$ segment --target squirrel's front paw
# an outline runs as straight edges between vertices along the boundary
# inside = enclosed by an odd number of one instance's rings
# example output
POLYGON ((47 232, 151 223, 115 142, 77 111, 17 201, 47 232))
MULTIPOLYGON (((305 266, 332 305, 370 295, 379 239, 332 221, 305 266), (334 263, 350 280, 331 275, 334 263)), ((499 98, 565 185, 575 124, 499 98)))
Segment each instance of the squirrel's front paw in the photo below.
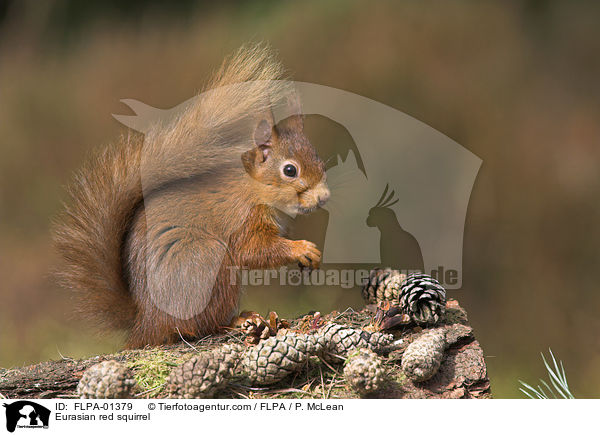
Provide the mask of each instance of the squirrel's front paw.
POLYGON ((315 244, 309 241, 305 240, 301 240, 297 241, 293 241, 292 255, 295 260, 299 262, 300 267, 306 267, 312 269, 319 268, 321 259, 321 253, 315 244))

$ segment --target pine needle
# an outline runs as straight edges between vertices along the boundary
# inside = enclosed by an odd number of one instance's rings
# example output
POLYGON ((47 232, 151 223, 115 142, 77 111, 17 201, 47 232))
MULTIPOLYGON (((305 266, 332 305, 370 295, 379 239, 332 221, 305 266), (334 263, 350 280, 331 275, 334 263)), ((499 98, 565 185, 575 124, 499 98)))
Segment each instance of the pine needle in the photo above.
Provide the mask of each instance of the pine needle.
POLYGON ((541 386, 538 384, 535 388, 528 384, 520 380, 519 381, 523 388, 518 388, 522 393, 529 398, 534 399, 575 399, 574 395, 571 393, 562 361, 557 362, 555 357, 550 348, 549 349, 552 364, 549 364, 542 352, 541 355, 549 378, 551 386, 544 380, 540 379, 541 386))

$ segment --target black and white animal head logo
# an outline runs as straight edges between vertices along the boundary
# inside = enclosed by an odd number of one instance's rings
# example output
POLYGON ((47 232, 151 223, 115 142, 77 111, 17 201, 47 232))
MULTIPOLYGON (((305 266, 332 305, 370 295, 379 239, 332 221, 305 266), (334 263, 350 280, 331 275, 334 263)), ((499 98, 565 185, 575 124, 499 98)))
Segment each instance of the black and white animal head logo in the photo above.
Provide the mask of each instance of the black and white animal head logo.
POLYGON ((6 427, 9 432, 14 432, 16 428, 48 428, 51 411, 45 407, 32 401, 21 400, 8 404, 4 404, 6 416, 6 427))

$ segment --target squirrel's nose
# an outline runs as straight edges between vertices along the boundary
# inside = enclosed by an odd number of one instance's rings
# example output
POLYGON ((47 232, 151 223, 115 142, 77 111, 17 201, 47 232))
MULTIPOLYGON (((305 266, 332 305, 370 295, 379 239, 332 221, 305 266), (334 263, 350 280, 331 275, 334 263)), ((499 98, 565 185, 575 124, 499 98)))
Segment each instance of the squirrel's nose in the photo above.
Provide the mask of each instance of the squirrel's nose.
POLYGON ((330 196, 329 190, 318 195, 318 203, 321 208, 326 203, 330 196))

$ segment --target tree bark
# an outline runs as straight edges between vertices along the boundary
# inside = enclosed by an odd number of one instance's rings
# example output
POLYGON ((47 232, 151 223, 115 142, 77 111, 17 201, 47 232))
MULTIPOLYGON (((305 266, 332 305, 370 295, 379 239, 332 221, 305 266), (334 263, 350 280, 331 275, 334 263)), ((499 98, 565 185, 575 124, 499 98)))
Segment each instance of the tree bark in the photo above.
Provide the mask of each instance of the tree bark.
MULTIPOLYGON (((381 398, 491 398, 490 383, 487 374, 483 352, 468 323, 466 312, 454 301, 449 301, 446 310, 446 320, 442 326, 446 328, 448 345, 440 369, 430 380, 420 383, 414 383, 407 379, 400 382, 393 380, 373 396, 381 398)), ((0 394, 8 399, 45 398, 77 398, 76 387, 84 371, 91 366, 99 362, 112 359, 122 362, 126 362, 144 355, 152 350, 134 350, 112 354, 95 356, 87 359, 75 360, 67 358, 56 361, 50 361, 15 369, 0 369, 0 394)), ((403 339, 403 346, 389 354, 386 359, 389 363, 399 365, 405 347, 421 333, 420 328, 412 327, 394 333, 403 339)), ((171 346, 160 346, 159 349, 183 355, 195 352, 188 344, 182 343, 171 346)), ((366 309, 353 315, 365 322, 373 316, 366 309)), ((210 340, 208 346, 217 346, 226 341, 226 336, 217 336, 210 340)), ((201 344, 206 347, 206 338, 201 344)), ((347 397, 353 397, 349 391, 347 397)))

